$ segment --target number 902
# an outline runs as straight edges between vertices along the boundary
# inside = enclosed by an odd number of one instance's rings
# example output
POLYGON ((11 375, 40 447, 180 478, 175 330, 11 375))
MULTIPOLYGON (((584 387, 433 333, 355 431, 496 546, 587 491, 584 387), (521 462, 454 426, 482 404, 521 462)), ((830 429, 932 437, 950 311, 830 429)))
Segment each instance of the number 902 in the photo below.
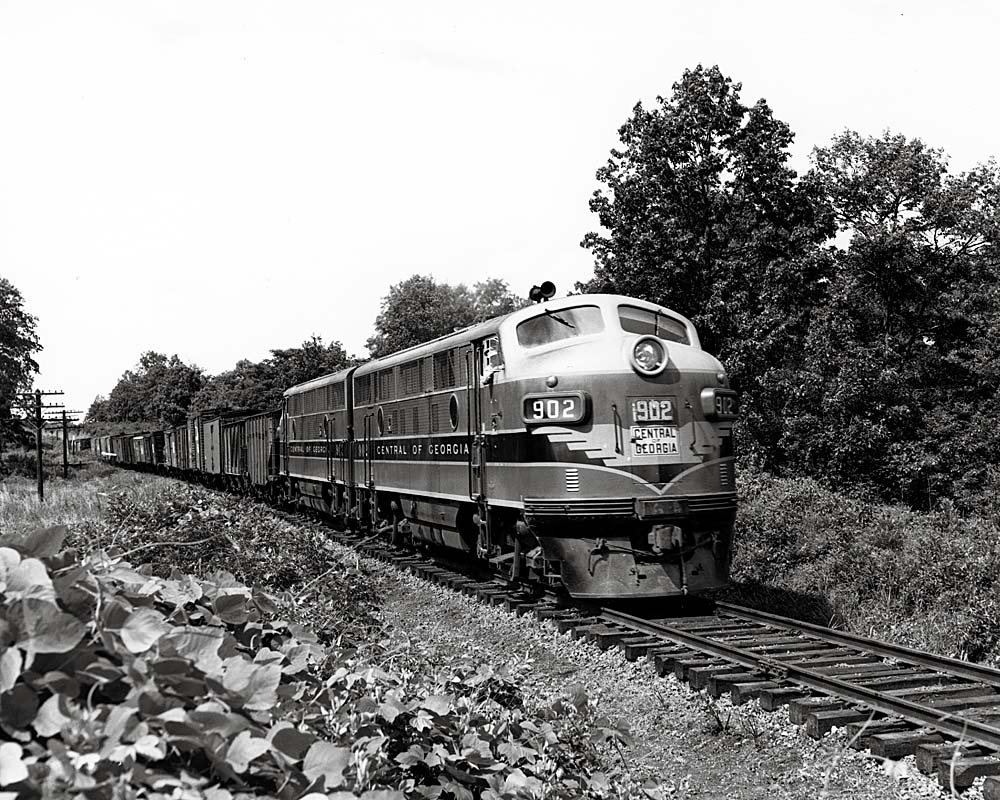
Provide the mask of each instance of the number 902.
POLYGON ((523 411, 523 418, 526 423, 536 423, 549 421, 562 422, 578 422, 583 419, 585 406, 584 398, 578 394, 568 395, 529 395, 524 398, 523 411))

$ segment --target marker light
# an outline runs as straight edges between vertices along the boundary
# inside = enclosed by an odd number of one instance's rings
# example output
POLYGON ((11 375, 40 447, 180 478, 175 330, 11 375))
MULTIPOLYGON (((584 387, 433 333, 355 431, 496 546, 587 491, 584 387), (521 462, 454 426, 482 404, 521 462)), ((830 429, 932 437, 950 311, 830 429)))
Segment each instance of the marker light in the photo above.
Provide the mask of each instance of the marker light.
POLYGON ((650 376, 657 375, 665 369, 667 362, 666 352, 662 343, 657 338, 646 336, 639 339, 634 346, 632 354, 633 367, 642 374, 650 376))

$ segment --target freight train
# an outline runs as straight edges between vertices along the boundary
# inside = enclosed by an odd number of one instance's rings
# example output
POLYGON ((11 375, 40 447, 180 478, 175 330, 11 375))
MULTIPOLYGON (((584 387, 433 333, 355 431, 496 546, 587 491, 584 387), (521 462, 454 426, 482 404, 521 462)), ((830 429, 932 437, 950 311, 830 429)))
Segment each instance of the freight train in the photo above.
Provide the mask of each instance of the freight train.
POLYGON ((619 295, 584 295, 552 300, 553 287, 548 283, 532 290, 536 305, 287 389, 280 409, 256 413, 221 412, 193 415, 180 427, 135 435, 96 437, 95 450, 116 463, 190 478, 316 510, 352 528, 375 530, 399 545, 457 550, 514 579, 563 586, 573 597, 599 599, 644 598, 701 593, 727 583, 736 508, 733 438, 738 399, 719 360, 702 350, 696 330, 684 316, 652 303, 619 295))

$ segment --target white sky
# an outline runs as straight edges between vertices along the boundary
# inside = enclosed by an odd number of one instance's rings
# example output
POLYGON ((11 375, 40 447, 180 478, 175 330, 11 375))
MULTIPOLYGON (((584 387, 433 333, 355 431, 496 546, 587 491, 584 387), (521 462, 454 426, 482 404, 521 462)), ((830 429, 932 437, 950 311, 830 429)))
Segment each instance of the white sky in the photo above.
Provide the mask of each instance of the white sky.
POLYGON ((988 2, 528 2, 216 2, 0 2, 0 273, 21 290, 44 345, 38 386, 65 389, 67 406, 85 411, 96 394, 107 394, 146 349, 175 354, 215 374, 241 358, 262 359, 270 348, 297 346, 314 332, 360 355, 387 287, 418 271, 451 282, 503 277, 522 295, 535 282, 551 278, 563 291, 592 274, 590 254, 577 244, 597 223, 586 205, 603 164, 635 102, 666 95, 686 67, 717 64, 742 85, 744 103, 764 97, 795 133, 795 166, 806 168, 808 152, 847 127, 871 135, 889 128, 945 149, 959 171, 998 154, 998 10, 988 2))

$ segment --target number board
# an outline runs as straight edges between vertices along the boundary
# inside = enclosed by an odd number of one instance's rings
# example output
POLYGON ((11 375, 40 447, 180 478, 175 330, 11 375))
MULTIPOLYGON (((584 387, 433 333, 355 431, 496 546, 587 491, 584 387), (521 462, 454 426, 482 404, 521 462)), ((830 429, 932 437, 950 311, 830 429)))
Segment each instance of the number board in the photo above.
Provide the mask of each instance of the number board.
POLYGON ((670 423, 676 422, 675 413, 675 401, 673 397, 632 397, 628 398, 632 424, 670 423))
POLYGON ((571 393, 542 393, 526 395, 523 400, 522 414, 524 422, 530 424, 553 422, 565 424, 570 423, 579 423, 585 418, 587 408, 586 397, 582 391, 571 393))

